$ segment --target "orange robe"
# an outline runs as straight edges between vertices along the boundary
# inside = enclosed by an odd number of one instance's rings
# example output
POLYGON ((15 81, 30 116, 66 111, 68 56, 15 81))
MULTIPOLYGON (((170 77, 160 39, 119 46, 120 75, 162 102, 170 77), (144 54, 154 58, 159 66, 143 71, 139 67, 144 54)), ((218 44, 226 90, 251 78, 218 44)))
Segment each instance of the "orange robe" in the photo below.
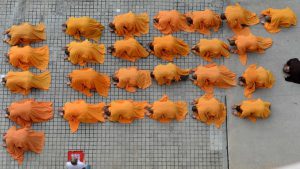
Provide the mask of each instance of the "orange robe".
POLYGON ((34 99, 26 99, 18 101, 11 103, 11 104, 8 108, 9 115, 8 118, 13 121, 17 124, 23 127, 26 126, 31 126, 32 123, 44 122, 48 121, 53 118, 53 115, 52 102, 39 102, 34 99))
POLYGON ((46 46, 35 48, 28 46, 22 47, 14 46, 10 48, 8 55, 10 64, 14 66, 23 70, 27 70, 31 67, 35 67, 41 70, 45 70, 48 66, 49 60, 49 50, 48 46, 46 46))
POLYGON ((165 65, 160 64, 156 66, 155 67, 153 71, 154 77, 158 83, 160 85, 161 85, 165 84, 170 85, 172 81, 178 81, 182 78, 180 77, 183 76, 189 75, 189 69, 182 69, 177 66, 176 65, 172 63, 169 63, 165 65))
POLYGON ((218 39, 210 39, 212 40, 206 39, 201 39, 196 46, 198 47, 199 51, 195 51, 197 55, 201 56, 203 59, 209 62, 210 62, 214 61, 211 59, 215 58, 219 58, 222 56, 229 58, 230 54, 229 50, 229 46, 224 42, 218 39))
POLYGON ((18 72, 13 72, 11 71, 7 73, 6 78, 6 87, 13 93, 20 93, 24 95, 28 95, 31 89, 31 88, 35 88, 44 90, 48 90, 50 86, 51 80, 51 76, 49 71, 44 72, 40 74, 34 74, 28 71, 18 72))
POLYGON ((118 36, 132 37, 133 36, 140 36, 143 34, 147 34, 149 31, 149 17, 147 13, 136 14, 131 12, 115 16, 113 23, 114 24, 116 29, 115 32, 118 36))
POLYGON ((214 63, 213 64, 209 64, 204 66, 200 65, 195 69, 195 74, 197 78, 198 79, 194 80, 194 84, 196 85, 207 93, 207 96, 213 96, 214 91, 214 87, 224 88, 224 89, 236 86, 236 74, 228 69, 227 67, 223 65, 219 65, 219 66, 214 63))
POLYGON ((150 72, 147 70, 138 70, 137 67, 130 67, 126 68, 122 68, 115 72, 115 77, 117 77, 119 81, 117 84, 117 87, 120 88, 124 89, 129 92, 136 92, 136 91, 137 86, 139 88, 144 89, 148 88, 151 84, 152 83, 151 80, 150 72))
POLYGON ((226 108, 224 104, 217 99, 211 96, 209 96, 205 95, 197 99, 196 103, 197 111, 195 114, 196 119, 208 125, 213 124, 218 128, 220 128, 223 123, 225 122, 226 116, 226 108))
POLYGON ((105 103, 101 102, 97 104, 89 104, 84 101, 85 100, 75 100, 77 101, 69 102, 65 103, 64 108, 63 106, 64 114, 63 118, 69 122, 69 125, 72 133, 75 133, 78 129, 80 123, 90 123, 105 122, 104 113, 103 109, 105 105, 105 103))
POLYGON ((172 61, 175 59, 173 58, 178 58, 181 56, 187 56, 189 53, 190 49, 187 43, 186 43, 181 39, 172 36, 172 35, 168 35, 166 36, 158 37, 154 37, 154 41, 152 42, 153 48, 153 49, 152 53, 156 56, 164 60, 168 61, 172 61))
POLYGON ((15 45, 22 44, 27 45, 31 43, 39 42, 45 40, 46 40, 45 25, 42 23, 39 24, 35 26, 30 24, 26 22, 19 25, 14 25, 10 28, 6 30, 6 33, 11 36, 11 38, 5 41, 9 44, 14 46, 15 45))
POLYGON ((98 44, 89 42, 91 41, 86 40, 82 42, 78 42, 74 41, 67 45, 67 50, 69 51, 69 55, 68 60, 73 64, 78 64, 82 66, 86 65, 86 63, 96 63, 103 64, 104 62, 105 56, 105 48, 104 44, 98 44))
POLYGON ((255 123, 257 118, 265 119, 269 117, 271 113, 270 108, 271 103, 270 102, 266 102, 260 99, 255 99, 257 100, 247 100, 242 102, 240 106, 240 108, 242 111, 241 113, 237 113, 237 116, 241 118, 246 118, 255 123))
POLYGON ((44 145, 45 140, 45 136, 44 132, 40 132, 34 131, 29 128, 25 127, 26 128, 17 129, 16 126, 11 126, 4 137, 7 146, 6 149, 13 159, 17 160, 19 164, 23 164, 22 163, 24 159, 24 153, 28 151, 35 152, 33 153, 39 154, 42 152, 44 145))
POLYGON ((109 76, 106 75, 101 73, 96 72, 94 69, 90 68, 85 68, 83 69, 77 70, 73 70, 69 75, 69 76, 71 79, 71 83, 70 85, 73 89, 78 91, 89 97, 93 95, 90 93, 90 90, 96 90, 99 95, 107 98, 110 87, 110 80, 109 76))
POLYGON ((179 31, 188 29, 187 21, 185 15, 175 10, 172 10, 168 11, 159 11, 153 18, 158 20, 158 23, 154 22, 154 27, 164 34, 170 34, 179 31))
POLYGON ((272 88, 275 81, 275 79, 272 73, 268 70, 262 67, 257 67, 254 63, 247 68, 242 76, 243 77, 245 78, 246 82, 244 93, 244 94, 247 98, 251 98, 253 93, 255 92, 256 88, 272 88))
POLYGON ((297 23, 297 17, 295 13, 288 7, 281 9, 277 9, 269 8, 261 12, 262 15, 269 16, 271 17, 271 21, 269 24, 267 21, 264 25, 265 29, 269 32, 272 33, 276 33, 280 31, 281 31, 280 27, 289 27, 293 25, 295 26, 297 23))
POLYGON ((182 101, 178 101, 176 102, 170 101, 167 95, 165 95, 159 100, 154 102, 151 107, 153 111, 154 112, 150 115, 149 116, 150 118, 163 123, 167 123, 175 119, 178 121, 181 121, 185 119, 188 112, 187 103, 182 101))
POLYGON ((109 110, 111 114, 109 118, 110 121, 115 122, 124 123, 128 124, 133 122, 134 120, 139 119, 143 119, 146 111, 145 108, 149 104, 146 102, 136 102, 132 100, 114 100, 116 101, 112 101, 109 105, 109 110))
POLYGON ((119 58, 129 61, 134 62, 141 58, 145 58, 149 56, 149 52, 136 40, 133 38, 128 38, 130 39, 118 40, 116 41, 113 46, 115 50, 113 51, 112 55, 119 58))
POLYGON ((213 29, 215 33, 216 32, 218 31, 222 23, 222 21, 220 17, 220 15, 209 9, 207 9, 203 11, 196 11, 185 13, 186 17, 190 17, 191 18, 193 22, 186 31, 191 32, 198 32, 205 35, 210 35, 210 29, 213 29))

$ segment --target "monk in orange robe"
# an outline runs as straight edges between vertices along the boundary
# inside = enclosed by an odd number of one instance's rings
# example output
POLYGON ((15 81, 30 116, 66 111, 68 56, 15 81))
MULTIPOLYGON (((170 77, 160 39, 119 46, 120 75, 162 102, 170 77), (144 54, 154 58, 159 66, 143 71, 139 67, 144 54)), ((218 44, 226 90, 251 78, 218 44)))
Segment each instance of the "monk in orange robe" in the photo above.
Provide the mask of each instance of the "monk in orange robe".
POLYGON ((112 53, 113 56, 129 61, 134 62, 141 58, 145 58, 149 56, 149 52, 136 40, 133 38, 128 38, 130 39, 118 40, 116 41, 113 46, 109 47, 108 49, 110 53, 112 53))
POLYGON ((193 118, 194 118, 208 125, 213 124, 218 128, 220 128, 223 123, 225 122, 226 116, 226 108, 224 104, 217 99, 212 96, 205 95, 197 99, 193 102, 193 106, 192 108, 194 115, 193 113, 193 118))
POLYGON ((203 11, 195 11, 186 13, 185 15, 187 18, 187 20, 189 27, 186 31, 191 32, 198 32, 205 35, 210 35, 210 29, 213 29, 215 33, 216 32, 218 31, 222 23, 222 21, 220 17, 220 15, 209 9, 207 9, 203 11))
POLYGON ((71 82, 67 84, 74 89, 90 97, 91 95, 90 90, 96 90, 99 95, 107 98, 110 87, 110 80, 109 76, 106 75, 101 73, 96 72, 94 69, 90 68, 86 68, 78 70, 73 70, 69 75, 70 81, 71 82))
POLYGON ((9 129, 5 134, 4 132, 4 137, 3 142, 4 140, 4 146, 13 159, 17 160, 20 166, 23 163, 24 157, 25 152, 30 151, 39 154, 42 152, 44 145, 45 140, 45 136, 44 132, 39 132, 32 130, 31 129, 27 127, 19 129, 18 130, 16 126, 13 126, 9 128, 9 129))
POLYGON ((130 12, 123 14, 122 14, 115 16, 113 22, 109 24, 109 27, 113 30, 111 31, 115 33, 119 36, 123 36, 127 38, 127 37, 140 36, 143 34, 147 34, 149 31, 149 17, 147 13, 144 13, 136 14, 130 11, 130 12))
POLYGON ((187 103, 183 101, 180 101, 174 102, 170 100, 169 99, 167 95, 165 95, 159 100, 154 102, 151 106, 147 108, 149 110, 148 111, 147 115, 152 119, 158 121, 162 123, 167 123, 172 121, 173 120, 182 121, 185 119, 188 112, 187 103))
POLYGON ((169 63, 165 65, 160 64, 156 66, 151 74, 152 77, 155 78, 159 85, 165 85, 163 84, 169 85, 174 81, 178 82, 178 81, 182 80, 186 80, 188 79, 190 70, 188 69, 182 69, 172 63, 169 63))
POLYGON ((223 65, 219 65, 219 66, 214 63, 213 64, 209 64, 204 66, 200 65, 197 68, 193 69, 194 73, 191 80, 193 81, 193 83, 206 92, 207 96, 213 96, 214 91, 214 87, 223 88, 225 89, 228 88, 236 86, 236 74, 228 69, 227 67, 223 65))
POLYGON ((63 116, 63 118, 69 122, 69 125, 72 133, 75 133, 78 129, 80 123, 92 123, 105 122, 104 111, 104 109, 105 103, 101 102, 97 104, 89 104, 84 101, 85 100, 75 100, 77 101, 69 102, 65 103, 63 109, 60 109, 61 113, 61 116, 63 116))
POLYGON ((40 42, 46 40, 45 25, 42 23, 39 24, 35 26, 30 24, 26 22, 19 25, 14 25, 10 28, 5 31, 4 34, 7 34, 8 37, 9 38, 3 41, 13 46, 15 45, 22 44, 27 45, 31 43, 40 42))
POLYGON ((265 119, 269 117, 271 113, 271 111, 270 113, 271 103, 269 102, 264 101, 260 99, 254 99, 256 100, 251 100, 241 101, 243 102, 239 105, 235 105, 232 107, 235 112, 232 114, 240 118, 246 118, 255 123, 257 118, 265 119))
POLYGON ((100 38, 104 29, 104 26, 96 20, 92 18, 84 16, 85 17, 74 18, 76 17, 70 17, 62 26, 64 27, 63 31, 67 34, 74 37, 76 40, 80 40, 81 38, 81 36, 85 38, 94 40, 95 41, 99 41, 100 38))
POLYGON ((171 35, 166 35, 168 36, 156 37, 155 36, 154 41, 149 44, 149 47, 152 53, 156 56, 163 60, 169 61, 173 61, 175 59, 173 58, 178 58, 181 56, 186 56, 188 55, 190 50, 188 44, 186 43, 181 39, 174 37, 171 35))
POLYGON ((240 77, 239 78, 239 85, 245 87, 244 94, 247 98, 251 98, 253 93, 255 92, 256 88, 272 88, 275 81, 275 79, 272 73, 268 70, 262 67, 261 66, 257 68, 258 67, 254 64, 252 64, 245 70, 244 74, 240 77))
POLYGON ((7 113, 6 116, 17 124, 23 127, 26 126, 31 126, 32 123, 44 122, 48 121, 53 118, 53 115, 52 102, 41 102, 37 101, 34 99, 26 99, 18 101, 11 103, 11 105, 6 109, 7 113))
POLYGON ((185 15, 175 10, 172 10, 168 11, 159 11, 157 15, 155 15, 153 20, 154 24, 154 27, 164 34, 170 34, 175 32, 184 30, 188 29, 187 19, 186 19, 185 15))
POLYGON ((295 26, 297 23, 297 17, 293 10, 288 7, 285 8, 281 9, 279 9, 269 8, 262 11, 261 14, 265 21, 262 21, 266 30, 271 33, 276 33, 280 31, 281 31, 280 27, 286 27, 295 26))
POLYGON ((67 46, 65 49, 65 53, 66 53, 68 57, 66 59, 72 63, 73 64, 78 64, 81 66, 83 66, 87 64, 88 63, 94 63, 103 64, 104 62, 105 56, 105 48, 104 44, 98 44, 89 42, 91 41, 86 40, 82 42, 78 42, 74 41, 67 45, 67 46))
POLYGON ((214 61, 211 59, 215 58, 219 59, 222 56, 226 57, 224 58, 229 58, 230 54, 229 50, 229 46, 224 42, 218 39, 210 39, 212 40, 206 39, 200 39, 200 40, 192 49, 193 53, 194 53, 199 56, 200 56, 205 60, 209 62, 210 62, 214 61))
POLYGON ((19 68, 23 70, 27 70, 31 67, 35 67, 41 70, 45 70, 48 66, 49 60, 49 50, 48 46, 46 46, 35 48, 28 46, 22 47, 14 46, 12 47, 11 47, 9 51, 6 55, 8 57, 9 61, 10 64, 15 67, 19 68))
POLYGON ((44 90, 48 90, 50 86, 51 80, 51 76, 49 71, 44 72, 40 74, 34 74, 28 71, 19 72, 15 72, 9 71, 6 76, 2 79, 2 83, 6 84, 6 87, 13 93, 19 93, 24 95, 28 95, 31 90, 31 88, 34 88, 44 90))
POLYGON ((136 67, 130 67, 126 68, 121 68, 117 71, 115 73, 113 79, 115 83, 115 85, 119 88, 124 89, 129 92, 136 92, 136 88, 146 89, 147 88, 151 85, 152 81, 151 80, 150 72, 147 70, 138 70, 138 68, 136 67))

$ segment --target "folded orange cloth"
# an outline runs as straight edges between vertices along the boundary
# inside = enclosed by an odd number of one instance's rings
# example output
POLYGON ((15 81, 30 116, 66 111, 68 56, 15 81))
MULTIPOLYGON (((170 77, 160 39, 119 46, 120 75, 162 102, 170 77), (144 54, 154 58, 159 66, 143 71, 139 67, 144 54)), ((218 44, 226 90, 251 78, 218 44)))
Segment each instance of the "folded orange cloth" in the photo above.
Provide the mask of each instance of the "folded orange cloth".
POLYGON ((172 81, 176 81, 176 82, 181 80, 182 76, 188 76, 190 70, 188 69, 182 69, 177 66, 176 65, 172 63, 169 63, 165 65, 160 64, 156 66, 155 67, 153 71, 154 78, 155 78, 159 85, 161 85, 165 84, 170 85, 172 81))
POLYGON ((37 48, 33 48, 29 46, 20 47, 16 46, 14 46, 10 48, 8 55, 10 64, 14 66, 23 70, 27 70, 31 67, 35 67, 41 70, 45 70, 48 66, 49 60, 49 50, 48 46, 39 47, 37 48))
POLYGON ((49 71, 44 72, 40 74, 34 74, 28 71, 19 72, 15 72, 9 71, 11 72, 8 72, 5 78, 6 78, 6 87, 13 93, 20 93, 24 95, 28 95, 31 89, 31 88, 35 88, 44 90, 48 90, 50 86, 51 80, 51 76, 49 71))
POLYGON ((63 118, 68 121, 69 121, 70 128, 72 133, 75 133, 78 129, 80 123, 90 123, 105 122, 104 114, 104 110, 103 109, 105 105, 105 103, 101 102, 97 104, 89 104, 87 103, 83 100, 75 100, 77 101, 69 102, 65 103, 63 110, 64 113, 63 118))
POLYGON ((29 128, 25 127, 25 128, 18 129, 14 126, 10 128, 4 136, 4 139, 7 147, 6 148, 7 152, 11 155, 12 158, 18 161, 19 165, 23 163, 24 157, 24 153, 28 151, 30 151, 39 154, 42 152, 44 145, 45 140, 45 136, 44 132, 40 132, 34 131, 29 128))
POLYGON ((158 37, 154 37, 154 41, 151 43, 150 47, 152 51, 151 52, 156 56, 164 60, 168 61, 172 61, 175 59, 173 58, 178 58, 181 56, 186 56, 188 55, 190 50, 188 44, 186 43, 181 39, 172 36, 172 35, 168 35, 166 36, 158 37))
POLYGON ((91 39, 95 41, 99 41, 100 38, 104 29, 104 26, 96 20, 92 18, 85 16, 83 17, 79 17, 77 18, 73 17, 69 17, 67 21, 65 22, 66 26, 66 30, 65 33, 69 35, 74 37, 75 39, 80 40, 81 36, 87 38, 87 39, 91 39))
POLYGON ((101 73, 96 72, 94 69, 90 68, 86 68, 78 70, 73 70, 69 75, 71 82, 70 86, 75 90, 76 90, 86 95, 87 96, 92 96, 92 93, 91 95, 90 90, 96 90, 99 95, 102 96, 107 97, 110 87, 110 80, 109 76, 106 75, 101 73))
POLYGON ((104 44, 98 44, 89 42, 91 41, 86 40, 85 41, 79 42, 74 41, 67 45, 67 50, 69 54, 68 59, 72 64, 78 64, 82 66, 86 65, 86 63, 96 63, 103 64, 104 62, 105 56, 105 48, 104 44))

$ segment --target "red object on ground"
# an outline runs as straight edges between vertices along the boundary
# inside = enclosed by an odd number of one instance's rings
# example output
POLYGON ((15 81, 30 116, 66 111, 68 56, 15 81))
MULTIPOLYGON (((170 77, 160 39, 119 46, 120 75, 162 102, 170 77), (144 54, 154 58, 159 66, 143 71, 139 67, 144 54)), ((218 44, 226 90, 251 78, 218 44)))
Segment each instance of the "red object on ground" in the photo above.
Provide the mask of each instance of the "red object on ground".
POLYGON ((71 160, 73 156, 77 158, 78 160, 79 158, 82 163, 84 160, 84 152, 81 150, 71 150, 69 151, 68 152, 68 161, 72 161, 71 160))

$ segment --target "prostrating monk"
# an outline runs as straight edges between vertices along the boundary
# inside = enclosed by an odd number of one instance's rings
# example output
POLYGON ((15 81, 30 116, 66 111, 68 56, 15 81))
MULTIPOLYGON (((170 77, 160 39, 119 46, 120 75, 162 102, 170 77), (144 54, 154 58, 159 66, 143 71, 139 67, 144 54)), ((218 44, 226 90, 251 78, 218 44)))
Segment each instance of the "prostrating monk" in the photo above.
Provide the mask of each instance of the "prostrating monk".
POLYGON ((73 41, 67 45, 67 46, 65 49, 65 53, 66 53, 68 57, 66 59, 70 61, 73 64, 78 64, 82 66, 86 65, 88 63, 94 63, 103 64, 104 62, 105 56, 105 48, 104 44, 98 44, 89 42, 91 41, 86 40, 81 42, 73 41))
POLYGON ((192 109, 194 114, 193 113, 193 118, 194 118, 208 125, 213 124, 219 129, 224 122, 226 118, 226 108, 224 104, 217 99, 212 96, 205 95, 201 97, 195 100, 194 100, 192 109))
POLYGON ((256 88, 272 88, 275 81, 275 79, 272 73, 268 70, 262 67, 261 66, 257 68, 258 67, 254 64, 252 64, 245 70, 244 74, 240 77, 239 78, 239 85, 245 87, 244 91, 244 95, 248 98, 251 98, 253 93, 255 92, 256 88))
POLYGON ((99 95, 107 98, 110 86, 110 77, 105 74, 99 73, 94 70, 95 69, 89 68, 85 68, 78 70, 74 70, 68 75, 70 79, 70 83, 67 84, 74 89, 90 97, 91 95, 90 90, 96 90, 99 95))
POLYGON ((154 25, 154 27, 164 34, 170 34, 178 31, 182 31, 188 29, 187 20, 185 15, 175 10, 172 10, 168 11, 159 11, 157 15, 153 17, 155 18, 153 19, 154 25))
POLYGON ((239 105, 235 105, 232 107, 236 112, 233 113, 233 115, 237 116, 240 118, 246 118, 255 123, 257 118, 265 119, 269 117, 271 113, 270 111, 271 105, 271 103, 269 102, 264 101, 260 99, 255 99, 257 100, 251 100, 241 101, 243 102, 239 105))
POLYGON ((160 64, 156 66, 151 74, 152 77, 155 78, 159 85, 165 85, 163 84, 169 85, 173 82, 175 81, 177 82, 181 80, 186 80, 188 79, 190 70, 188 69, 182 69, 172 63, 169 63, 165 65, 160 64))
POLYGON ((192 49, 192 50, 196 55, 200 56, 205 60, 209 62, 210 62, 214 61, 212 59, 216 58, 218 59, 222 56, 226 57, 224 58, 229 58, 230 54, 229 50, 229 46, 224 42, 218 39, 210 39, 212 40, 206 39, 200 39, 200 40, 192 49))
POLYGON ((159 100, 154 102, 151 106, 147 108, 149 110, 148 111, 147 115, 152 119, 158 121, 162 123, 167 123, 172 121, 173 120, 182 121, 185 119, 188 112, 187 103, 183 101, 180 101, 174 102, 170 100, 169 99, 167 95, 165 95, 159 100))
POLYGON ((113 56, 129 61, 134 62, 141 58, 145 58, 149 56, 149 52, 136 40, 133 38, 129 38, 127 39, 121 40, 117 40, 114 44, 114 45, 108 48, 109 52, 112 53, 113 56))
POLYGON ((117 71, 115 73, 113 77, 113 80, 118 88, 124 89, 129 92, 136 92, 136 88, 146 89, 147 88, 151 85, 152 81, 151 80, 150 71, 146 70, 138 70, 138 68, 136 67, 129 67, 127 68, 121 68, 117 71))
POLYGON ((113 22, 109 24, 109 27, 113 30, 111 31, 115 33, 119 36, 130 37, 136 36, 140 36, 143 34, 147 34, 149 31, 149 17, 147 13, 144 13, 136 14, 130 11, 130 12, 123 14, 122 14, 115 16, 113 22))
POLYGON ((105 122, 104 114, 104 110, 103 109, 105 105, 105 103, 101 102, 97 104, 89 104, 87 103, 83 100, 75 100, 77 101, 69 102, 65 103, 65 104, 62 110, 61 114, 65 120, 67 120, 69 123, 70 128, 72 133, 75 133, 78 129, 80 123, 92 123, 105 122))
POLYGON ((223 65, 219 65, 219 66, 214 63, 213 64, 209 64, 204 66, 200 65, 192 71, 194 71, 192 78, 193 83, 206 92, 207 96, 213 96, 214 91, 214 87, 223 88, 225 89, 228 88, 236 86, 236 74, 228 69, 227 67, 223 65))
POLYGON ((189 27, 186 31, 191 32, 198 32, 205 35, 210 35, 210 29, 213 29, 215 33, 216 32, 218 31, 222 23, 222 21, 220 17, 220 15, 209 9, 207 9, 203 11, 195 11, 186 13, 185 15, 187 18, 187 20, 189 27))
POLYGON ((186 43, 181 39, 171 36, 173 35, 168 35, 166 36, 158 37, 154 37, 154 41, 149 44, 149 47, 152 53, 156 56, 164 60, 168 61, 172 61, 175 59, 173 58, 178 58, 181 56, 186 56, 188 55, 190 50, 188 44, 186 43))
POLYGON ((283 71, 286 75, 285 76, 285 80, 289 82, 292 82, 300 84, 300 62, 298 58, 294 58, 289 60, 288 60, 286 64, 284 66, 283 71))
POLYGON ((4 148, 5 146, 7 151, 11 156, 12 158, 18 161, 19 165, 21 165, 24 159, 24 153, 28 151, 35 152, 33 153, 40 154, 44 148, 45 136, 44 132, 39 132, 32 130, 31 129, 27 127, 19 129, 18 130, 16 126, 12 126, 4 135, 3 142, 4 140, 4 148))
POLYGON ((26 22, 19 25, 14 25, 10 28, 5 31, 4 34, 7 34, 8 37, 9 38, 3 41, 13 46, 15 45, 22 44, 27 45, 31 43, 39 42, 45 40, 46 40, 45 25, 42 23, 39 24, 35 26, 30 24, 26 22))
POLYGON ((116 101, 112 101, 108 106, 104 108, 105 113, 108 117, 109 121, 114 122, 124 123, 128 124, 133 122, 135 120, 139 119, 143 119, 146 112, 146 106, 148 106, 148 103, 144 101, 137 102, 132 100, 114 100, 116 101))
POLYGON ((52 102, 41 102, 37 101, 34 99, 26 99, 18 101, 11 103, 11 105, 6 109, 7 113, 6 116, 17 124, 23 127, 26 126, 31 126, 32 123, 44 122, 48 121, 53 118, 53 115, 52 102))
POLYGON ((7 73, 7 74, 2 80, 3 83, 7 85, 5 86, 13 93, 19 93, 24 95, 28 95, 31 90, 31 88, 34 88, 44 90, 48 90, 50 86, 51 80, 51 76, 49 71, 44 72, 40 74, 34 74, 28 71, 18 72, 13 72, 11 71, 7 73))
POLYGON ((12 46, 14 47, 11 47, 7 55, 8 58, 11 65, 15 67, 19 68, 23 70, 27 70, 31 67, 35 67, 41 70, 45 70, 48 66, 49 60, 49 50, 48 46, 39 47, 37 48, 33 48, 29 46, 20 47, 16 46, 12 46))
POLYGON ((69 35, 74 37, 75 39, 80 40, 81 36, 87 38, 87 39, 91 39, 95 41, 99 41, 100 38, 104 29, 104 26, 96 20, 92 18, 85 16, 83 17, 76 18, 74 17, 69 17, 67 21, 61 26, 65 27, 63 30, 65 33, 69 35))
POLYGON ((264 21, 262 21, 266 30, 271 33, 276 33, 280 31, 281 31, 280 27, 286 27, 295 26, 297 23, 297 17, 295 13, 289 7, 285 7, 287 8, 279 9, 269 8, 261 12, 262 17, 266 20, 264 21))

